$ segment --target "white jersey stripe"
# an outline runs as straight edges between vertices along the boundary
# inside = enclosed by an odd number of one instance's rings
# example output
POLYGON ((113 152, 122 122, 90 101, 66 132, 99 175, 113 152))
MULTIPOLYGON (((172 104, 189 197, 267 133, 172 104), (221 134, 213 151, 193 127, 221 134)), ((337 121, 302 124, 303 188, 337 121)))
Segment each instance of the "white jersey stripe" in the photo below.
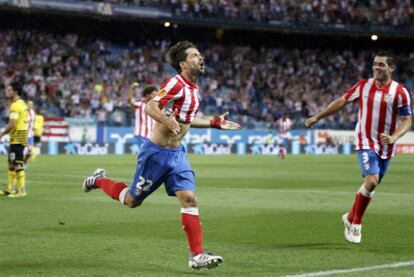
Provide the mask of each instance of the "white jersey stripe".
POLYGON ((189 111, 191 103, 191 98, 192 98, 190 89, 188 87, 184 87, 184 99, 180 113, 180 120, 184 122, 186 121, 186 116, 188 111, 189 111))
POLYGON ((364 149, 364 145, 369 145, 368 138, 367 140, 366 128, 365 128, 367 121, 368 105, 368 101, 367 101, 372 84, 373 80, 371 80, 366 83, 362 92, 362 106, 361 108, 362 112, 360 120, 361 120, 360 129, 361 127, 362 141, 358 144, 362 144, 364 149))

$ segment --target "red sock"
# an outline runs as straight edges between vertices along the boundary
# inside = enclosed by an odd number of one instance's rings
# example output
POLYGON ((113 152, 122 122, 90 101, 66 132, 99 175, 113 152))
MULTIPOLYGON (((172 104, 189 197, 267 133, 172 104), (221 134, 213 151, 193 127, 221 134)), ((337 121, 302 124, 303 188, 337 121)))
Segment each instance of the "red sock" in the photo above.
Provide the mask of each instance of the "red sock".
POLYGON ((362 218, 371 200, 371 198, 365 196, 359 192, 358 193, 356 199, 356 203, 355 207, 354 212, 353 224, 361 224, 362 222, 362 218))
POLYGON ((353 221, 355 213, 355 209, 356 205, 359 192, 357 192, 357 195, 356 193, 354 203, 351 209, 348 214, 348 220, 351 224, 353 221))
POLYGON ((285 158, 285 152, 284 148, 280 148, 279 151, 279 155, 282 160, 286 159, 285 158))
POLYGON ((186 233, 189 244, 190 249, 193 256, 197 255, 203 252, 202 241, 202 229, 199 217, 198 215, 194 215, 182 212, 181 215, 183 228, 186 233))
POLYGON ((102 189, 107 195, 111 197, 115 200, 119 200, 119 196, 122 190, 127 187, 123 182, 115 182, 109 179, 105 178, 101 178, 96 180, 95 184, 97 187, 102 189))

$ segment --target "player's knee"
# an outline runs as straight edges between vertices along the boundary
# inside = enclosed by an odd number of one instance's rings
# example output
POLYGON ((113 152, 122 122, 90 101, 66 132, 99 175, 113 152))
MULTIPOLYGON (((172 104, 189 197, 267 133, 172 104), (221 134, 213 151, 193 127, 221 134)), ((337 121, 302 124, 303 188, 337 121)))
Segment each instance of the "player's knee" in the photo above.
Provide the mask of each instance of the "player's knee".
POLYGON ((197 207, 198 205, 198 200, 196 196, 194 195, 189 195, 184 198, 184 200, 185 206, 190 207, 197 207))
POLYGON ((379 183, 379 176, 375 175, 369 175, 371 176, 367 176, 364 181, 365 187, 368 191, 374 191, 378 185, 379 183))
POLYGON ((140 206, 141 205, 143 201, 138 201, 133 198, 128 194, 125 198, 124 202, 122 203, 126 206, 130 208, 135 208, 140 206))

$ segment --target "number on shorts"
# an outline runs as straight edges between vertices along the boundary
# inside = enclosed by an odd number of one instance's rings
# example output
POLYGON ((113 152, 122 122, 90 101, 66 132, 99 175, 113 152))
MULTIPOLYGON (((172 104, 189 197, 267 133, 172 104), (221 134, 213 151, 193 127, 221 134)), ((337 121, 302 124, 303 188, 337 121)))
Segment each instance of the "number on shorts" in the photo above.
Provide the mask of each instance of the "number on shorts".
POLYGON ((367 152, 363 152, 362 154, 363 162, 364 164, 369 163, 369 157, 367 152))
POLYGON ((369 162, 369 157, 367 152, 363 152, 362 155, 364 166, 365 170, 369 170, 370 165, 369 162))
POLYGON ((140 176, 140 180, 137 182, 136 189, 136 194, 138 195, 140 192, 145 191, 149 191, 151 186, 153 185, 153 181, 151 180, 145 180, 144 177, 140 176))

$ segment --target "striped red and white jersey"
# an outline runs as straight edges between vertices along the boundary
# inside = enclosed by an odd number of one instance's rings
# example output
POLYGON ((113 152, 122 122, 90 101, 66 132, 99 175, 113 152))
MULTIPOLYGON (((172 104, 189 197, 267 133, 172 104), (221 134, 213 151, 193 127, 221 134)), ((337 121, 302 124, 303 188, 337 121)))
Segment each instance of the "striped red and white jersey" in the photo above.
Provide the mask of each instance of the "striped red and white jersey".
POLYGON ((154 97, 154 101, 159 101, 160 108, 167 116, 171 114, 173 110, 177 110, 176 120, 181 122, 190 123, 196 116, 199 110, 200 102, 199 90, 197 86, 189 81, 184 79, 182 75, 178 74, 171 78, 164 83, 160 89, 159 93, 154 97))
POLYGON ((144 110, 146 105, 146 102, 142 100, 138 99, 133 99, 132 104, 134 109, 135 119, 135 133, 134 131, 135 136, 139 136, 147 138, 151 137, 154 124, 154 120, 148 115, 146 114, 144 110))
POLYGON ((282 138, 284 138, 288 137, 288 134, 292 127, 293 123, 291 119, 287 118, 286 119, 280 118, 277 122, 277 126, 279 133, 282 138))
POLYGON ((380 136, 381 133, 392 134, 399 124, 399 116, 401 111, 404 110, 404 114, 411 114, 411 109, 410 96, 407 90, 400 84, 392 80, 389 85, 381 89, 377 88, 373 78, 366 80, 361 80, 350 89, 343 97, 348 101, 353 101, 358 99, 359 103, 359 115, 358 122, 355 129, 355 145, 357 150, 362 149, 369 149, 374 151, 383 159, 389 159, 394 155, 395 145, 384 145, 381 143, 380 136))
POLYGON ((28 112, 28 137, 30 138, 34 136, 34 127, 35 117, 36 115, 34 109, 29 109, 28 112))

